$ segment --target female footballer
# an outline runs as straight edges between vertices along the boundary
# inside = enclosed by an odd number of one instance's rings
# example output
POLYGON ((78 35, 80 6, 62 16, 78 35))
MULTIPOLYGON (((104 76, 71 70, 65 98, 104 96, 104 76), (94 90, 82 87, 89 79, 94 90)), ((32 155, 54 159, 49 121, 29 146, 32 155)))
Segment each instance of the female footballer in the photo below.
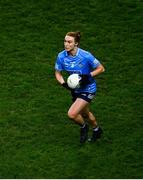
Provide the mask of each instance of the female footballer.
POLYGON ((64 50, 58 54, 55 65, 55 76, 57 80, 62 86, 68 90, 72 91, 71 92, 73 103, 69 109, 68 112, 68 117, 74 121, 74 122, 80 126, 80 143, 84 143, 88 138, 88 134, 89 126, 86 120, 90 123, 93 129, 92 138, 91 136, 91 141, 95 142, 97 139, 101 137, 102 131, 101 127, 98 126, 96 119, 92 112, 89 109, 89 105, 92 99, 94 98, 96 90, 96 82, 94 77, 103 72, 104 72, 104 68, 103 66, 91 53, 80 48, 79 47, 80 40, 81 36, 80 32, 69 32, 65 35, 64 42, 64 46, 65 50, 64 50), (81 78, 80 83, 80 88, 72 89, 69 88, 62 74, 62 70, 68 72, 68 74, 77 73, 79 74, 81 78))

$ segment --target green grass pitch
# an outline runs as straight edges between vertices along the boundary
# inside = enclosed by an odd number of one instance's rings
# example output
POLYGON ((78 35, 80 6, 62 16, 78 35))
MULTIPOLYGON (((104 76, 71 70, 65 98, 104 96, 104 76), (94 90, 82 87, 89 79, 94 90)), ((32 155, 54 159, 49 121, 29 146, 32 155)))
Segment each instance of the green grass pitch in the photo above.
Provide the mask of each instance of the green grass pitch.
POLYGON ((56 178, 63 179, 74 179, 129 178, 143 178, 142 162, 143 162, 142 154, 143 136, 142 126, 143 122, 142 111, 142 75, 143 23, 143 19, 141 15, 143 11, 143 2, 140 0, 88 0, 80 1, 52 0, 54 1, 42 0, 38 1, 34 0, 1 0, 0 3, 0 178, 36 178, 52 179, 56 178), (104 137, 94 144, 86 143, 81 147, 79 143, 79 128, 69 120, 67 116, 67 111, 71 103, 70 94, 57 83, 54 76, 54 65, 57 54, 63 49, 63 40, 66 32, 79 30, 82 32, 81 47, 93 53, 101 62, 105 67, 106 71, 97 77, 98 89, 96 99, 91 103, 91 108, 104 131, 104 137))

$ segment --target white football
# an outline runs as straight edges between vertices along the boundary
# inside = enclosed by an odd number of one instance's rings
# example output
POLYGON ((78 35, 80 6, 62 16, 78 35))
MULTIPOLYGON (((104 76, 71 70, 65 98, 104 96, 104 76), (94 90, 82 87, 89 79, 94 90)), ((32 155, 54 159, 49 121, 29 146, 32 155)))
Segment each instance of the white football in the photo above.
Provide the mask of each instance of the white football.
POLYGON ((80 78, 79 74, 72 74, 68 77, 67 82, 68 86, 73 89, 78 88, 80 87, 80 83, 81 77, 80 78))

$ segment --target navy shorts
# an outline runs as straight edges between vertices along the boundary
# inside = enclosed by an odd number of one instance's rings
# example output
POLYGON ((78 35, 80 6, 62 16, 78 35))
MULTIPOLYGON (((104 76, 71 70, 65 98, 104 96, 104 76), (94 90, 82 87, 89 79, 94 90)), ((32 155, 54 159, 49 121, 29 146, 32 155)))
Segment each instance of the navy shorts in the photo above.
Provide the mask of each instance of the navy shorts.
POLYGON ((85 92, 76 93, 72 91, 71 93, 72 97, 72 101, 74 102, 77 98, 80 98, 90 103, 95 96, 95 93, 91 93, 85 92))

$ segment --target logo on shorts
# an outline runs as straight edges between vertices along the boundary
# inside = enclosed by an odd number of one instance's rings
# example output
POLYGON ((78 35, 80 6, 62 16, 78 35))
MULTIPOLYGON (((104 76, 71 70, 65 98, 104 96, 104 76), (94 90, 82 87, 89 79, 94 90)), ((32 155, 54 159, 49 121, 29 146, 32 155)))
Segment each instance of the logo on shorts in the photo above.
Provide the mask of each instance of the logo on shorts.
POLYGON ((89 99, 93 99, 94 97, 94 95, 93 94, 89 94, 88 97, 89 99))

